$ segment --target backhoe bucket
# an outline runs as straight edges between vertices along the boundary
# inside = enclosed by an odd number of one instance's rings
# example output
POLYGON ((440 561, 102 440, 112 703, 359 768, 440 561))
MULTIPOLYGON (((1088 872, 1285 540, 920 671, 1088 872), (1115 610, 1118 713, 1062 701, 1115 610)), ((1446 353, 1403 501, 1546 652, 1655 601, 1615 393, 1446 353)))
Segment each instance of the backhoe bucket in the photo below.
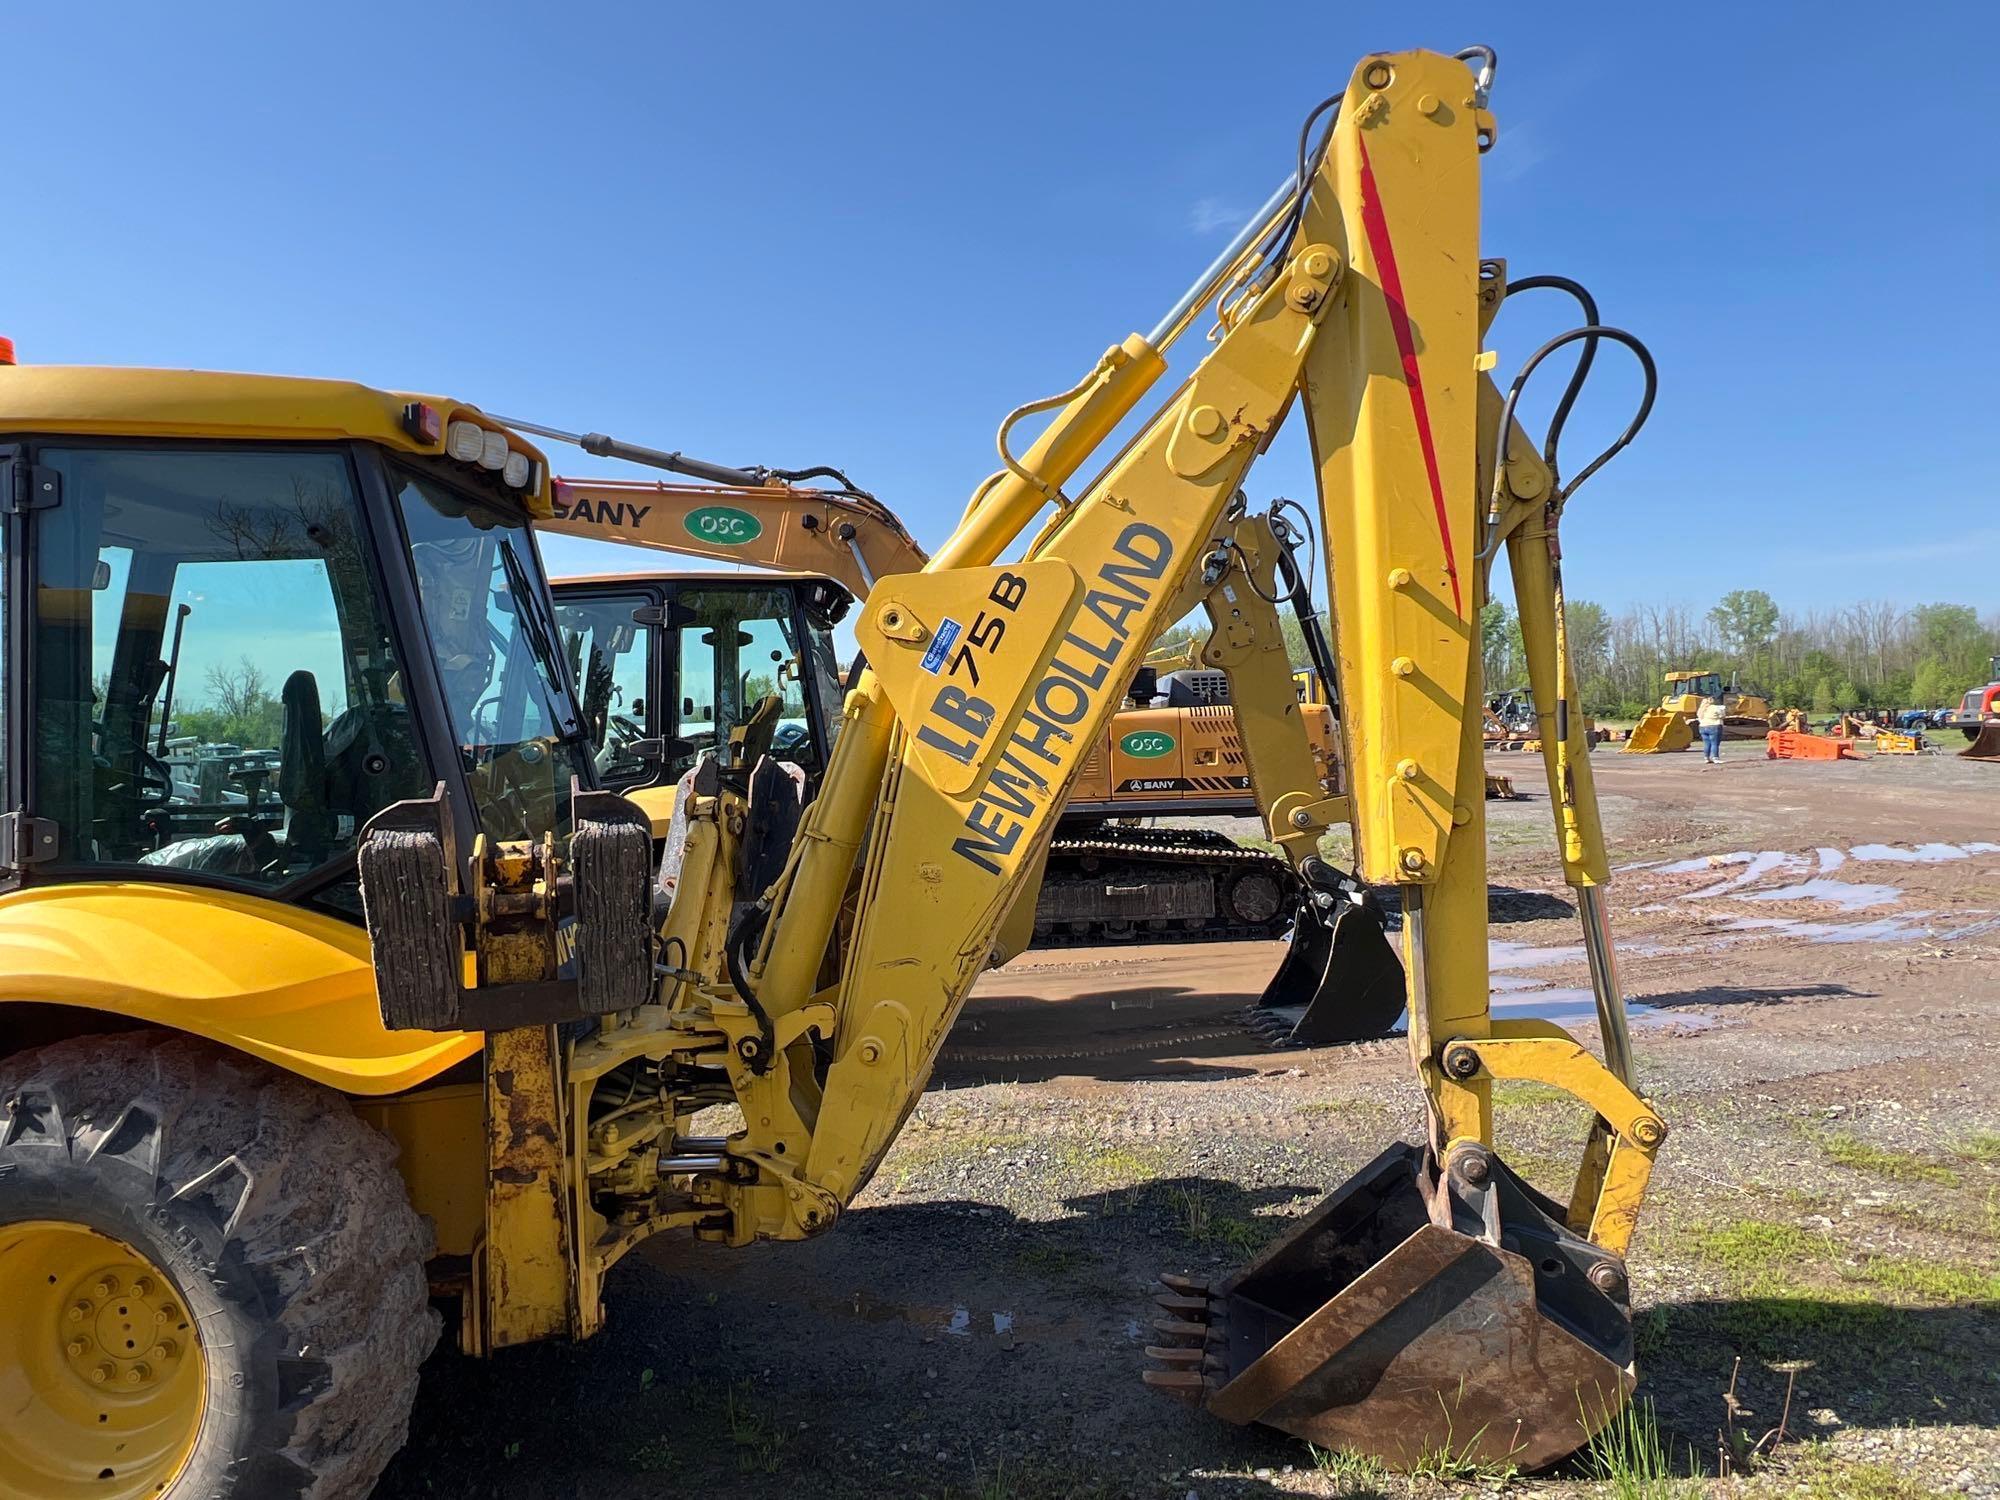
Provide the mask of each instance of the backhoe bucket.
POLYGON ((1314 1046, 1370 1040, 1388 1035, 1406 1006, 1405 976, 1401 961, 1384 934, 1377 913, 1356 901, 1338 900, 1329 916, 1307 899, 1295 920, 1286 956, 1247 1018, 1248 1026, 1274 1048, 1314 1046))
POLYGON ((2000 761, 2000 723, 1983 724, 1978 733, 1958 755, 1962 758, 2000 761))
POLYGON ((1480 1147, 1460 1146, 1444 1174, 1425 1150, 1399 1143, 1377 1158, 1241 1271, 1213 1287, 1168 1275, 1146 1383, 1196 1401, 1227 1421, 1273 1427, 1325 1448, 1358 1451, 1404 1470, 1440 1457, 1540 1469, 1573 1452, 1620 1410, 1633 1388, 1632 1337, 1623 1264, 1565 1227, 1562 1211, 1480 1147))
POLYGON ((1658 753, 1684 750, 1693 743, 1693 733, 1684 716, 1673 710, 1657 708, 1648 712, 1635 726, 1621 749, 1624 753, 1658 753))

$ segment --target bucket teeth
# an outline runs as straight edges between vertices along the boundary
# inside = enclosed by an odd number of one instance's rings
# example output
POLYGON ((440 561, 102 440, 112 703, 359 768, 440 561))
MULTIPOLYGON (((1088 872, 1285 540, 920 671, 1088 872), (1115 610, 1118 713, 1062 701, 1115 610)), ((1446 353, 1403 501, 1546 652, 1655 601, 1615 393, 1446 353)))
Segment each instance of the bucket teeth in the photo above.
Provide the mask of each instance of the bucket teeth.
POLYGON ((1155 1366, 1141 1372, 1146 1385, 1200 1404, 1223 1382, 1227 1327, 1220 1308, 1207 1296, 1207 1282, 1163 1272, 1159 1279, 1163 1290, 1154 1301, 1170 1315, 1156 1320, 1153 1328, 1166 1341, 1145 1347, 1144 1354, 1155 1366))
POLYGON ((1210 1379, 1198 1370, 1164 1370, 1148 1369, 1142 1372, 1142 1378, 1148 1386, 1199 1406, 1213 1388, 1210 1379))

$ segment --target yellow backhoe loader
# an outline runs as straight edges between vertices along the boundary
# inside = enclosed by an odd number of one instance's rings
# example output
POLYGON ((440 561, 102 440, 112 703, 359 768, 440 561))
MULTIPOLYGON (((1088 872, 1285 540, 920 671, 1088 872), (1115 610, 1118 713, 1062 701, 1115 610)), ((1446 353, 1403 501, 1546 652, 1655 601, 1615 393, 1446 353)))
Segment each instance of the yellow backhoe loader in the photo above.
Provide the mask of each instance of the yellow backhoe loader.
POLYGON ((1635 726, 1620 750, 1633 753, 1660 753, 1684 750, 1693 743, 1695 719, 1704 699, 1715 698, 1723 703, 1725 710, 1724 738, 1761 739, 1772 729, 1780 726, 1779 716, 1774 715, 1768 699, 1760 693, 1738 689, 1733 680, 1726 684, 1721 674, 1712 670, 1668 672, 1665 677, 1667 691, 1658 707, 1647 712, 1635 726))
POLYGON ((1400 888, 1411 1060, 1427 1112, 1419 1141, 1391 1147, 1243 1270, 1213 1285, 1173 1282, 1150 1379, 1217 1414, 1407 1464, 1442 1451, 1537 1468, 1570 1452, 1619 1409, 1635 1381, 1625 1254, 1666 1125, 1636 1090, 1602 894, 1607 871, 1566 641, 1558 532, 1568 499, 1638 428, 1652 399, 1652 361, 1631 334, 1590 322, 1538 349, 1503 395, 1479 351, 1510 282, 1477 237, 1493 55, 1372 54, 1308 122, 1300 167, 1150 333, 1125 338, 1062 395, 1025 449, 1002 426, 1002 466, 925 568, 872 589, 856 627, 867 658, 812 805, 768 754, 780 708, 767 697, 696 769, 676 890, 658 898, 648 817, 596 779, 529 528, 553 509, 541 454, 474 406, 329 382, 169 371, 0 369, 0 507, 8 572, 0 912, 0 1487, 15 1495, 361 1497, 404 1437, 415 1375, 440 1326, 426 1296, 455 1297, 461 1345, 479 1355, 600 1327, 605 1275, 637 1243, 673 1230, 732 1247, 827 1233, 883 1160, 978 972, 1022 937, 1064 796, 1150 642, 1198 601, 1210 601, 1266 831, 1324 900, 1318 837, 1351 817, 1364 878, 1400 888), (1548 1022, 1490 1014, 1478 614, 1504 546, 1537 700, 1555 707, 1543 754, 1564 877, 1576 889, 1605 1057, 1548 1022), (1227 600, 1245 475, 1288 414, 1313 437, 1348 793, 1321 788, 1285 660, 1227 600), (1648 399, 1613 448, 1566 481, 1513 421, 1520 389, 1552 350, 1621 344, 1645 367, 1648 399), (1568 1201, 1545 1198, 1511 1172, 1494 1134, 1493 1079, 1535 1079, 1570 1096, 1591 1126, 1568 1201), (1215 340, 1094 478, 1075 478, 1211 315, 1215 340), (743 1123, 726 1137, 695 1135, 698 1112, 733 1101, 743 1123), (203 742, 186 765, 162 739, 203 742))

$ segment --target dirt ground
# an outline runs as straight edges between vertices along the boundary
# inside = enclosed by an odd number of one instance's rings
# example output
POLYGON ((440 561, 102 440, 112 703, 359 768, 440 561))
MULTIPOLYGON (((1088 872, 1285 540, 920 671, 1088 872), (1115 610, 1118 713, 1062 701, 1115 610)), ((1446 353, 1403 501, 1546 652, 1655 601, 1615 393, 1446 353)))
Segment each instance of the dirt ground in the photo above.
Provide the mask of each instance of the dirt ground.
MULTIPOLYGON (((1503 1490, 1528 1496, 1732 1494, 1892 1497, 2000 1493, 2000 1083, 1987 1031, 2000 1011, 2000 767, 1942 757, 1825 764, 1765 762, 1758 744, 1732 744, 1718 770, 1694 756, 1594 756, 1617 866, 1613 904, 1643 1086, 1672 1125, 1631 1258, 1642 1387, 1679 1478, 1616 1489, 1579 1462, 1543 1478, 1461 1470, 1412 1480, 1263 1431, 1237 1429, 1149 1392, 1139 1381, 1158 1270, 1213 1276, 1261 1245, 1417 1120, 1418 1099, 1400 1039, 1312 1052, 1266 1052, 1236 1024, 1277 964, 1279 944, 1171 946, 1033 953, 984 979, 944 1052, 932 1087, 874 1182, 826 1238, 733 1251, 656 1240, 612 1276, 609 1331, 583 1347, 531 1347, 480 1365, 441 1352, 429 1368, 411 1440, 379 1489, 390 1497, 882 1496, 1422 1496, 1503 1490), (1746 1465, 1721 1459, 1778 1426, 1793 1381, 1783 1441, 1746 1465)), ((1575 920, 1542 915, 1560 893, 1536 761, 1512 755, 1504 767, 1533 798, 1494 807, 1493 883, 1520 891, 1494 930, 1495 1007, 1553 1016, 1595 1041, 1575 920)), ((1564 1195, 1586 1119, 1548 1089, 1502 1085, 1497 1102, 1500 1152, 1527 1177, 1564 1195)))

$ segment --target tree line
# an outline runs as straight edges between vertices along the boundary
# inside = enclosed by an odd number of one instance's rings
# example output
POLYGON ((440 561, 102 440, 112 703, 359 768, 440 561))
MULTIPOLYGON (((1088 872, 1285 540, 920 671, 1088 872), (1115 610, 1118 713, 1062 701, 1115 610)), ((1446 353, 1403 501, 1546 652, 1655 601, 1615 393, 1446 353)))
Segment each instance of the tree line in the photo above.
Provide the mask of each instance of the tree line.
MULTIPOLYGON (((1936 708, 1954 705, 1968 689, 1993 679, 1993 657, 2000 652, 2000 611, 1982 618, 1971 605, 1932 603, 1907 607, 1883 601, 1801 612, 1784 611, 1764 590, 1733 589, 1705 612, 1684 604, 1637 605, 1616 614, 1591 600, 1567 601, 1567 626, 1584 712, 1604 718, 1635 718, 1660 702, 1669 670, 1714 670, 1769 698, 1773 708, 1801 708, 1817 714, 1872 708, 1936 708)), ((1525 685, 1529 679, 1518 618, 1505 601, 1493 601, 1482 610, 1482 653, 1488 693, 1525 685)), ((1197 616, 1166 631, 1160 645, 1205 641, 1207 621, 1197 616)), ((1302 634, 1288 609, 1280 617, 1294 665, 1306 661, 1302 634)))
MULTIPOLYGON (((1970 687, 1990 681, 1994 655, 2000 654, 2000 612, 1981 618, 1972 606, 1940 602, 1907 607, 1882 600, 1801 612, 1785 611, 1763 590, 1733 589, 1704 613, 1682 604, 1638 605, 1615 614, 1592 601, 1568 601, 1568 633, 1585 712, 1607 717, 1633 717, 1659 702, 1668 670, 1715 670, 1768 697, 1774 708, 1798 707, 1817 713, 1876 708, 1938 708, 1955 703, 1970 687)), ((1495 600, 1482 612, 1482 648, 1489 692, 1525 683, 1527 675, 1518 619, 1507 604, 1495 600)))

